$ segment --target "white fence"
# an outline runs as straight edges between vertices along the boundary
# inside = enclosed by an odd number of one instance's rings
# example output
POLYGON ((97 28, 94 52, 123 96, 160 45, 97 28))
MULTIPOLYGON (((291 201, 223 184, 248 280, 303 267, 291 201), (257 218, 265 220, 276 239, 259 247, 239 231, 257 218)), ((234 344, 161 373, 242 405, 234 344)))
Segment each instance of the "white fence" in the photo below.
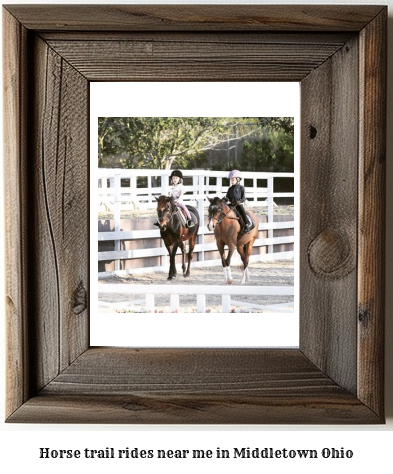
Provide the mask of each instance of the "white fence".
MULTIPOLYGON (((171 170, 144 170, 98 169, 98 212, 110 212, 113 216, 114 225, 111 231, 98 233, 98 242, 114 241, 114 250, 98 252, 98 261, 115 261, 115 272, 131 273, 122 267, 122 261, 152 257, 160 257, 160 265, 132 269, 133 273, 152 271, 168 271, 167 251, 162 241, 151 248, 137 248, 126 251, 122 242, 129 240, 160 239, 159 229, 132 230, 128 231, 121 230, 121 211, 134 210, 156 210, 156 197, 162 194, 167 195, 170 188, 169 178, 171 170), (138 187, 138 178, 143 178, 145 185, 138 187)), ((243 179, 252 180, 252 186, 246 186, 247 206, 267 206, 267 223, 259 223, 259 230, 267 230, 267 238, 260 238, 255 241, 254 247, 267 247, 267 254, 251 256, 251 260, 293 258, 293 251, 273 252, 273 245, 294 244, 294 235, 274 237, 272 232, 276 229, 294 229, 294 221, 274 222, 274 200, 278 197, 294 197, 294 193, 274 193, 274 179, 280 178, 294 179, 294 173, 267 173, 243 172, 243 179)), ((196 207, 202 219, 194 252, 194 266, 222 264, 220 259, 205 260, 205 253, 217 250, 215 242, 205 242, 205 237, 212 234, 204 225, 203 218, 209 203, 206 197, 225 196, 230 182, 225 178, 229 172, 197 170, 182 171, 185 178, 184 190, 184 202, 196 207)), ((99 272, 99 276, 105 276, 114 272, 99 272)))
POLYGON ((207 286, 201 285, 178 285, 174 286, 166 285, 156 285, 152 284, 146 285, 135 284, 131 285, 107 284, 100 284, 98 287, 98 294, 116 293, 128 296, 126 300, 114 303, 99 301, 98 305, 116 308, 121 308, 134 307, 134 305, 141 305, 145 307, 147 312, 155 313, 155 295, 162 294, 170 295, 170 313, 181 312, 179 295, 196 295, 196 313, 206 313, 206 295, 221 295, 222 305, 222 312, 227 313, 231 312, 231 306, 242 306, 260 310, 280 312, 294 312, 293 307, 293 302, 271 305, 264 305, 256 303, 250 303, 233 300, 231 296, 248 295, 269 296, 273 295, 288 296, 294 296, 294 286, 225 286, 211 285, 207 286), (131 300, 128 295, 138 295, 139 299, 131 300), (139 297, 144 294, 143 298, 139 297))

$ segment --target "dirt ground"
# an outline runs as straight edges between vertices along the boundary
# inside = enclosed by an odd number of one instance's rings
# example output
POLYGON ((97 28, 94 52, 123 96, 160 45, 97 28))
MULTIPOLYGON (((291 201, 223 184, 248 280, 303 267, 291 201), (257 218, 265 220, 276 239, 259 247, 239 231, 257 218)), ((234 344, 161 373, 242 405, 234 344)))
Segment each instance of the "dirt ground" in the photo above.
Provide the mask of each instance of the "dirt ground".
MULTIPOLYGON (((191 267, 191 274, 189 278, 184 278, 179 264, 177 279, 168 282, 166 272, 160 272, 119 276, 115 275, 99 279, 98 284, 113 283, 126 285, 131 284, 137 284, 182 285, 226 285, 222 266, 202 267, 191 267)), ((249 265, 251 281, 247 282, 246 286, 294 286, 294 260, 281 260, 272 262, 254 262, 249 265)), ((293 308, 293 296, 241 296, 233 297, 234 300, 262 305, 273 305, 286 303, 293 308)), ((131 297, 125 293, 123 294, 101 294, 98 300, 112 303, 123 302, 132 299, 136 300, 144 298, 144 295, 136 295, 131 297)), ((196 295, 180 295, 180 307, 179 312, 196 312, 196 295)), ((132 306, 121 305, 115 309, 103 306, 98 307, 100 312, 145 312, 143 306, 139 303, 132 306)), ((221 312, 221 295, 206 295, 206 312, 221 312)), ((155 296, 155 304, 156 312, 169 313, 169 294, 160 294, 155 296)), ((232 261, 231 269, 234 281, 232 285, 240 285, 242 274, 242 266, 239 258, 232 261)), ((245 306, 233 305, 231 312, 272 312, 271 310, 253 309, 245 306)))

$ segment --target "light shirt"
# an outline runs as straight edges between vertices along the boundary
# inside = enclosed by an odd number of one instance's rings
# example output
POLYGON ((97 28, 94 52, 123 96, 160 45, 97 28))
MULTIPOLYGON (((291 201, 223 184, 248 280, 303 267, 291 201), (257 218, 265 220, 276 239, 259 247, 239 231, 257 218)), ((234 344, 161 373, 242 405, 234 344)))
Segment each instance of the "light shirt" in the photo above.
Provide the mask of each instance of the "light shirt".
POLYGON ((176 202, 181 202, 184 200, 182 199, 183 193, 183 185, 179 183, 175 186, 172 186, 171 190, 169 195, 173 197, 176 202))

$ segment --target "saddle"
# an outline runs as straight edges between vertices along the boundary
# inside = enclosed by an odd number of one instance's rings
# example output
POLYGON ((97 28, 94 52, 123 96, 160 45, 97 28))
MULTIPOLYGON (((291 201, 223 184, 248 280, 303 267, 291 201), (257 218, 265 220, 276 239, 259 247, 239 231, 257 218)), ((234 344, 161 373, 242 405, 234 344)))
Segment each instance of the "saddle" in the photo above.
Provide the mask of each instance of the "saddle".
MULTIPOLYGON (((235 213, 235 214, 239 219, 239 221, 241 225, 241 227, 244 227, 246 223, 244 221, 241 215, 237 209, 238 208, 234 207, 232 208, 235 213)), ((247 224, 249 225, 249 229, 251 230, 255 227, 255 223, 249 214, 248 215, 246 211, 246 216, 248 221, 247 224)))
POLYGON ((180 207, 176 206, 181 223, 183 227, 186 227, 187 223, 187 217, 184 210, 180 207))

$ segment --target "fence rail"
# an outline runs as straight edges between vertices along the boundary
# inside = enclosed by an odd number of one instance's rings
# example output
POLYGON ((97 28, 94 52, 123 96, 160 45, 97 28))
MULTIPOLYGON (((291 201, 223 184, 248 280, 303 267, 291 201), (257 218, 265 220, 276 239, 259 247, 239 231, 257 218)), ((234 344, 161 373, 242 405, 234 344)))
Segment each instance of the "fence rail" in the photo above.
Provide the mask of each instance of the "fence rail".
MULTIPOLYGON (((171 170, 142 170, 98 169, 98 212, 110 212, 113 216, 113 226, 110 232, 98 232, 98 242, 114 241, 113 250, 98 251, 98 262, 115 261, 114 270, 130 273, 121 262, 149 257, 159 257, 160 267, 168 265, 167 252, 163 242, 157 244, 155 239, 160 239, 159 230, 121 230, 121 211, 156 210, 156 197, 162 194, 167 195, 170 188, 169 178, 171 170), (145 247, 147 239, 151 239, 153 247, 125 249, 124 241, 143 241, 145 247)), ((279 178, 294 179, 294 173, 266 173, 244 172, 243 179, 252 181, 252 186, 246 186, 247 207, 267 207, 267 223, 259 223, 259 231, 267 231, 267 238, 259 238, 254 245, 255 248, 267 247, 267 255, 262 255, 259 259, 273 259, 275 253, 279 253, 278 258, 293 258, 293 251, 274 252, 274 245, 294 244, 294 236, 277 237, 273 235, 274 230, 283 229, 294 229, 294 220, 286 222, 274 222, 275 198, 280 197, 294 197, 294 193, 282 193, 274 192, 274 179, 279 178)), ((202 220, 209 203, 205 196, 224 196, 228 188, 227 171, 183 170, 184 181, 184 202, 197 208, 202 220)), ((213 265, 221 261, 217 259, 205 260, 205 253, 217 250, 215 243, 205 241, 205 237, 212 234, 202 221, 198 234, 198 240, 194 252, 196 256, 195 260, 200 265, 213 265)), ((114 272, 99 271, 99 276, 105 276, 114 272)), ((144 271, 152 271, 156 266, 147 265, 144 271)))
POLYGON ((159 294, 170 295, 170 312, 180 312, 180 295, 196 295, 196 313, 206 313, 206 295, 221 295, 222 307, 222 312, 227 313, 231 312, 231 306, 247 306, 255 309, 284 312, 293 312, 292 302, 275 305, 266 305, 254 303, 249 303, 233 300, 232 296, 246 295, 271 296, 277 295, 282 296, 294 296, 294 286, 227 286, 211 285, 207 286, 201 285, 178 285, 174 286, 149 284, 149 285, 134 284, 130 285, 106 284, 100 284, 98 287, 98 294, 101 295, 117 293, 126 295, 128 299, 122 302, 110 303, 98 300, 100 306, 121 307, 136 305, 141 305, 145 306, 147 312, 155 313, 155 296, 159 294), (137 295, 140 297, 135 300, 129 300, 128 295, 137 295), (140 298, 141 294, 145 297, 140 298))

